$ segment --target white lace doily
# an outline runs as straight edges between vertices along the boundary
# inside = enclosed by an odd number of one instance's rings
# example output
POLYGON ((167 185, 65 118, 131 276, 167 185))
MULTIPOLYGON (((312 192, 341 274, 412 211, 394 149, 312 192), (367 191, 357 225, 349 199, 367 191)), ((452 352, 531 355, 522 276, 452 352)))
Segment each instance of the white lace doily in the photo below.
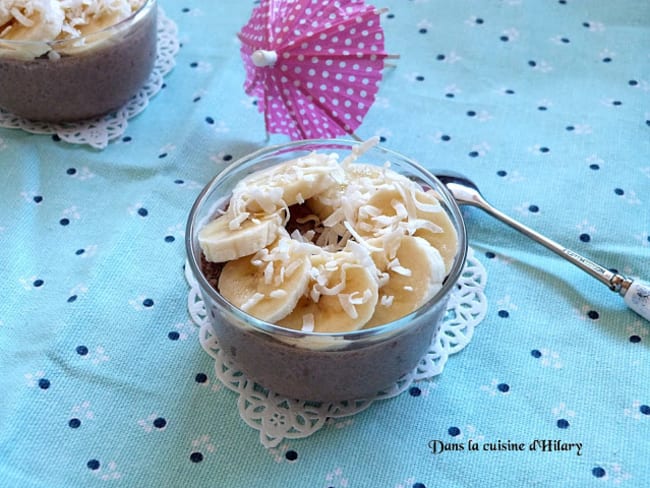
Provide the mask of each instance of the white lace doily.
POLYGON ((36 134, 55 134, 68 143, 89 145, 97 149, 104 149, 111 141, 120 137, 125 131, 128 125, 128 120, 135 116, 144 110, 148 104, 150 99, 159 92, 162 86, 164 76, 171 71, 175 63, 175 56, 179 49, 178 32, 176 24, 164 14, 163 10, 159 5, 158 9, 157 32, 157 50, 155 63, 151 74, 145 85, 123 107, 112 113, 97 118, 71 123, 54 123, 30 121, 0 109, 0 127, 17 129, 36 134))
POLYGON ((413 371, 402 377, 388 390, 379 394, 375 398, 331 403, 316 403, 290 399, 276 394, 251 381, 225 358, 207 316, 198 285, 187 264, 185 268, 185 277, 190 287, 188 299, 188 309, 193 322, 200 327, 199 338, 202 347, 215 361, 215 375, 223 385, 238 394, 238 407, 241 418, 250 426, 259 431, 261 443, 268 448, 276 447, 283 439, 308 437, 324 426, 328 418, 339 418, 353 415, 369 407, 375 401, 395 397, 410 387, 414 381, 426 380, 438 375, 442 372, 449 356, 460 351, 470 342, 475 328, 483 319, 487 310, 487 302, 484 291, 487 279, 486 271, 470 247, 464 270, 450 297, 448 308, 440 333, 413 371))

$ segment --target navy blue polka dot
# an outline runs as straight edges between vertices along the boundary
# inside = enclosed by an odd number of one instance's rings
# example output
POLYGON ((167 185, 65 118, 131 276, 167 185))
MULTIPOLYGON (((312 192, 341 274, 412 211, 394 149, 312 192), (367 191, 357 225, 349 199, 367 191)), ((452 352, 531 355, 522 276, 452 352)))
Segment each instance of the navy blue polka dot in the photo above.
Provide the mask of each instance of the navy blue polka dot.
POLYGON ((198 463, 202 461, 203 459, 203 455, 202 453, 197 451, 198 452, 192 452, 190 455, 190 460, 195 463, 198 463))
POLYGON ((540 147, 539 151, 543 153, 547 153, 551 150, 547 147, 540 147))
POLYGON ((173 341, 175 341, 179 339, 180 338, 180 334, 176 331, 172 331, 168 333, 168 338, 173 341))
POLYGON ((166 235, 164 239, 165 242, 170 243, 175 241, 175 237, 171 235, 166 235))
POLYGON ((190 67, 194 68, 198 67, 198 62, 191 62, 190 65, 190 67))
POLYGON ((426 487, 423 483, 417 482, 412 485, 412 488, 426 488, 426 487))
POLYGON ((532 60, 531 60, 527 62, 530 67, 536 67, 537 65, 536 61, 532 60))
POLYGON ((39 202, 40 204, 43 200, 43 197, 39 195, 37 195, 33 197, 33 201, 38 204, 39 202))
POLYGON ((614 100, 612 103, 613 106, 621 106, 622 104, 622 102, 618 100, 614 100))
POLYGON ((209 116, 208 115, 205 119, 205 122, 211 125, 215 122, 213 118, 209 116))
POLYGON ((81 248, 75 251, 75 255, 81 255, 85 253, 85 249, 81 248))
POLYGON ((613 59, 609 57, 605 57, 601 60, 605 63, 610 63, 612 60, 613 59))
POLYGON ((69 225, 70 222, 68 218, 63 218, 59 220, 60 225, 65 226, 69 225))
POLYGON ((476 18, 475 21, 475 23, 480 25, 484 23, 484 20, 481 18, 476 18))
POLYGON ((147 298, 143 300, 142 305, 145 307, 149 308, 153 306, 154 305, 154 301, 150 298, 147 298))
POLYGON ((71 175, 71 176, 76 174, 77 170, 74 168, 68 168, 66 172, 66 174, 71 175))
POLYGON ((545 106, 539 106, 537 107, 539 111, 546 111, 548 108, 545 106))
POLYGON ((587 315, 588 317, 593 320, 597 320, 599 318, 599 314, 597 311, 591 310, 587 313, 587 315))
POLYGON ((530 205, 529 207, 529 211, 533 213, 535 213, 539 212, 539 207, 536 205, 530 205))
POLYGON ((100 468, 100 463, 99 461, 95 459, 92 459, 87 462, 87 467, 92 470, 96 470, 100 468))
POLYGON ((130 136, 126 136, 122 138, 123 143, 124 142, 128 142, 132 141, 132 137, 130 136))
POLYGON ((565 128, 568 131, 574 131, 575 129, 575 127, 570 125, 565 128))
POLYGON ((453 437, 459 436, 461 432, 460 429, 458 427, 452 426, 453 427, 449 427, 448 432, 449 435, 453 437))
POLYGON ((76 301, 78 297, 76 294, 75 295, 71 295, 67 300, 68 303, 72 303, 76 301))
POLYGON ((290 461, 294 461, 297 460, 298 456, 298 453, 294 450, 288 450, 285 454, 285 458, 290 461))
POLYGON ((638 81, 634 80, 631 80, 627 83, 631 86, 636 86, 638 85, 638 81))
POLYGON ((570 43, 570 39, 566 38, 567 37, 563 37, 559 40, 561 40, 561 42, 566 44, 570 43))
POLYGON ((501 35, 499 39, 503 42, 507 42, 509 41, 509 37, 505 35, 501 35))
POLYGON ((509 312, 506 310, 499 310, 498 312, 498 316, 502 318, 508 318, 509 316, 509 312))
POLYGON ((490 251, 486 251, 485 254, 486 258, 490 259, 494 259, 496 256, 496 254, 494 252, 490 251))
POLYGON ((540 358, 542 355, 541 351, 537 350, 538 349, 534 349, 531 351, 531 355, 535 358, 540 358))
POLYGON ((409 390, 409 394, 412 396, 417 397, 421 395, 421 393, 422 393, 420 388, 416 386, 412 386, 409 390))
POLYGON ((606 475, 606 471, 601 467, 594 467, 592 470, 592 475, 597 478, 601 478, 605 476, 606 475))
POLYGON ((558 419, 556 423, 557 427, 563 429, 567 429, 569 426, 569 422, 565 419, 558 419))
POLYGON ((380 142, 385 143, 387 140, 388 139, 384 136, 380 136, 380 142))
POLYGON ((629 337, 629 341, 632 343, 638 343, 642 340, 640 336, 636 335, 633 335, 629 337))
POLYGON ((415 77, 416 81, 424 81, 424 76, 420 75, 419 75, 415 77))
POLYGON ((421 28, 420 30, 419 28, 419 33, 421 34, 425 34, 429 31, 425 28, 421 28))
POLYGON ((645 404, 644 404, 639 407, 639 410, 642 414, 646 415, 650 415, 650 406, 645 404))
POLYGON ((468 154, 469 156, 474 158, 479 156, 479 153, 476 151, 472 151, 468 154))
POLYGON ((440 137, 440 141, 441 140, 446 142, 450 140, 452 138, 448 135, 443 135, 440 137))
POLYGON ((159 417, 153 420, 153 426, 159 429, 160 429, 164 428, 167 424, 167 423, 166 419, 162 417, 159 417))
POLYGON ((77 429, 79 426, 80 428, 81 423, 80 419, 76 418, 73 418, 69 420, 68 424, 70 428, 77 429))
POLYGON ((620 196, 624 195, 625 191, 619 188, 617 188, 613 190, 615 194, 620 196))
POLYGON ((497 385, 497 388, 500 392, 505 393, 509 391, 510 390, 510 386, 508 384, 504 383, 501 383, 497 385))
POLYGON ((589 168, 593 170, 599 170, 600 168, 601 167, 597 164, 593 163, 594 164, 590 164, 589 168))
POLYGON ((579 236, 580 241, 585 242, 590 242, 591 240, 591 236, 588 234, 584 233, 579 236))
POLYGON ((87 355, 89 351, 87 347, 84 345, 80 345, 76 347, 76 351, 79 355, 83 356, 87 355))
POLYGON ((441 61, 445 59, 447 57, 443 54, 438 54, 436 57, 437 60, 441 61))
POLYGON ((208 378, 206 374, 202 373, 198 373, 195 377, 195 381, 198 383, 203 383, 207 382, 208 378))
POLYGON ((33 286, 35 287, 39 287, 43 286, 44 282, 42 279, 37 279, 33 281, 33 286))
MULTIPOLYGON (((451 93, 446 93, 445 96, 447 98, 454 98, 455 96, 455 94, 451 93)), ((650 122, 649 120, 648 122, 650 122)), ((650 126, 650 123, 649 124, 650 126)))
POLYGON ((227 162, 227 161, 231 161, 233 158, 233 156, 229 154, 225 154, 222 158, 223 160, 227 162))
POLYGON ((39 378, 38 384, 39 388, 43 389, 44 390, 48 389, 51 385, 50 381, 49 380, 45 378, 41 378, 40 380, 39 378))
POLYGON ((145 217, 148 215, 148 211, 146 208, 142 207, 137 210, 138 215, 143 216, 141 217, 145 217))
POLYGON ((168 155, 168 153, 162 153, 158 155, 159 160, 160 159, 163 159, 167 157, 168 155))
POLYGON ((499 170, 498 172, 497 170, 497 175, 501 177, 503 177, 507 176, 507 172, 504 170, 499 170))
POLYGON ((174 183, 180 185, 184 184, 184 180, 180 179, 176 179, 175 181, 174 179, 174 183))
POLYGON ((472 110, 468 111, 466 113, 467 116, 472 117, 476 116, 476 112, 472 110))

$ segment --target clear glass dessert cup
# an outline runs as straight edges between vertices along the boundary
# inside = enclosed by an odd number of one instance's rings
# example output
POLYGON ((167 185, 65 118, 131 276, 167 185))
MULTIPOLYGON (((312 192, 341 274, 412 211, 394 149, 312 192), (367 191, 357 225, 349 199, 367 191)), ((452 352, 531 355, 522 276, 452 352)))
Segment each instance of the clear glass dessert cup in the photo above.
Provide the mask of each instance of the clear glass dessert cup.
POLYGON ((76 38, 46 42, 0 39, 0 108, 29 120, 49 122, 72 122, 104 115, 120 108, 143 86, 151 74, 156 56, 157 32, 157 0, 144 0, 143 5, 124 20, 95 32, 76 38))
POLYGON ((448 299, 463 270, 467 251, 466 231, 459 208, 447 189, 427 170, 406 157, 377 145, 359 157, 358 162, 382 166, 389 161, 391 169, 437 192, 443 207, 458 234, 458 245, 455 259, 441 289, 419 309, 396 321, 370 328, 341 333, 326 333, 306 332, 285 328, 257 319, 229 303, 210 283, 202 265, 202 253, 198 240, 199 229, 227 204, 234 186, 246 175, 307 154, 312 151, 340 153, 340 161, 359 143, 343 140, 308 140, 264 148, 236 161, 215 176, 200 193, 191 210, 186 227, 186 249, 190 270, 196 278, 210 324, 227 359, 251 380, 275 393, 302 400, 328 402, 372 398, 389 388, 404 375, 411 371, 426 353, 439 332, 447 310, 448 299))

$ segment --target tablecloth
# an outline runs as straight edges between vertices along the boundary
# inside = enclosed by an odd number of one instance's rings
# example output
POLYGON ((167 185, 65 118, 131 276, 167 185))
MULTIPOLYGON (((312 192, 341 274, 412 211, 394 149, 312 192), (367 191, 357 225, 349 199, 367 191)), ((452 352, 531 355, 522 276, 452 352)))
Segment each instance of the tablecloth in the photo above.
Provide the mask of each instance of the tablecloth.
MULTIPOLYGON (((236 35, 257 3, 250 1, 159 0, 167 15, 177 24, 181 48, 161 90, 118 138, 102 151, 15 129, 0 129, 0 485, 7 488, 119 486, 130 487, 235 487, 254 486, 430 488, 436 486, 608 486, 641 487, 650 485, 650 324, 627 309, 621 298, 578 269, 475 208, 464 208, 470 244, 487 270, 488 313, 465 350, 450 358, 442 374, 350 417, 331 421, 314 435, 266 448, 238 415, 235 394, 220 384, 187 310, 184 231, 190 207, 204 184, 225 165, 267 144, 287 141, 281 134, 266 140, 263 118, 242 87, 245 76, 236 35)), ((380 3, 387 50, 401 56, 384 74, 377 98, 357 132, 358 137, 381 136, 381 143, 430 167, 452 169, 471 176, 491 203, 517 219, 608 268, 649 279, 650 270, 650 5, 642 0, 603 2, 596 0, 386 0, 380 3)))

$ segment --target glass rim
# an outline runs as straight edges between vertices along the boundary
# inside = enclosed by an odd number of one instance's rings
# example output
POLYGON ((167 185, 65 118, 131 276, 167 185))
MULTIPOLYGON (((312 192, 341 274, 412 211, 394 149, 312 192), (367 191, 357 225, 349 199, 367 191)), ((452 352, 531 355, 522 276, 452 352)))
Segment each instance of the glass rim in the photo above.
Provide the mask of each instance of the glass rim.
POLYGON ((190 210, 185 231, 185 243, 187 259, 192 274, 199 286, 201 293, 207 292, 212 300, 219 304, 221 308, 253 328, 272 336, 277 335, 296 340, 313 338, 354 341, 392 336, 397 333, 407 329, 412 320, 427 310, 443 297, 447 295, 461 277, 467 257, 467 236, 464 221, 459 206, 447 188, 431 172, 415 161, 395 151, 386 148, 379 144, 374 146, 370 150, 379 150, 406 163, 437 184, 435 190, 443 195, 445 208, 452 214, 458 237, 457 253, 450 271, 447 273, 441 289, 425 303, 415 310, 399 319, 369 328, 343 332, 321 332, 299 331, 261 320, 249 314, 227 301, 208 281, 201 269, 201 251, 196 252, 194 244, 195 238, 198 234, 196 215, 204 206, 208 197, 219 182, 234 172, 241 165, 266 155, 287 153, 291 151, 308 150, 310 146, 337 148, 351 148, 362 144, 361 141, 338 139, 307 139, 262 147, 236 160, 224 168, 211 178, 198 195, 190 210))
POLYGON ((105 27, 82 36, 68 38, 48 41, 43 41, 12 39, 5 39, 0 36, 0 51, 3 46, 13 46, 48 45, 53 51, 59 46, 66 46, 70 44, 79 42, 87 39, 91 39, 103 33, 121 28, 123 25, 137 21, 141 17, 145 15, 150 6, 156 3, 158 0, 144 0, 143 4, 135 11, 125 18, 116 23, 105 27))

